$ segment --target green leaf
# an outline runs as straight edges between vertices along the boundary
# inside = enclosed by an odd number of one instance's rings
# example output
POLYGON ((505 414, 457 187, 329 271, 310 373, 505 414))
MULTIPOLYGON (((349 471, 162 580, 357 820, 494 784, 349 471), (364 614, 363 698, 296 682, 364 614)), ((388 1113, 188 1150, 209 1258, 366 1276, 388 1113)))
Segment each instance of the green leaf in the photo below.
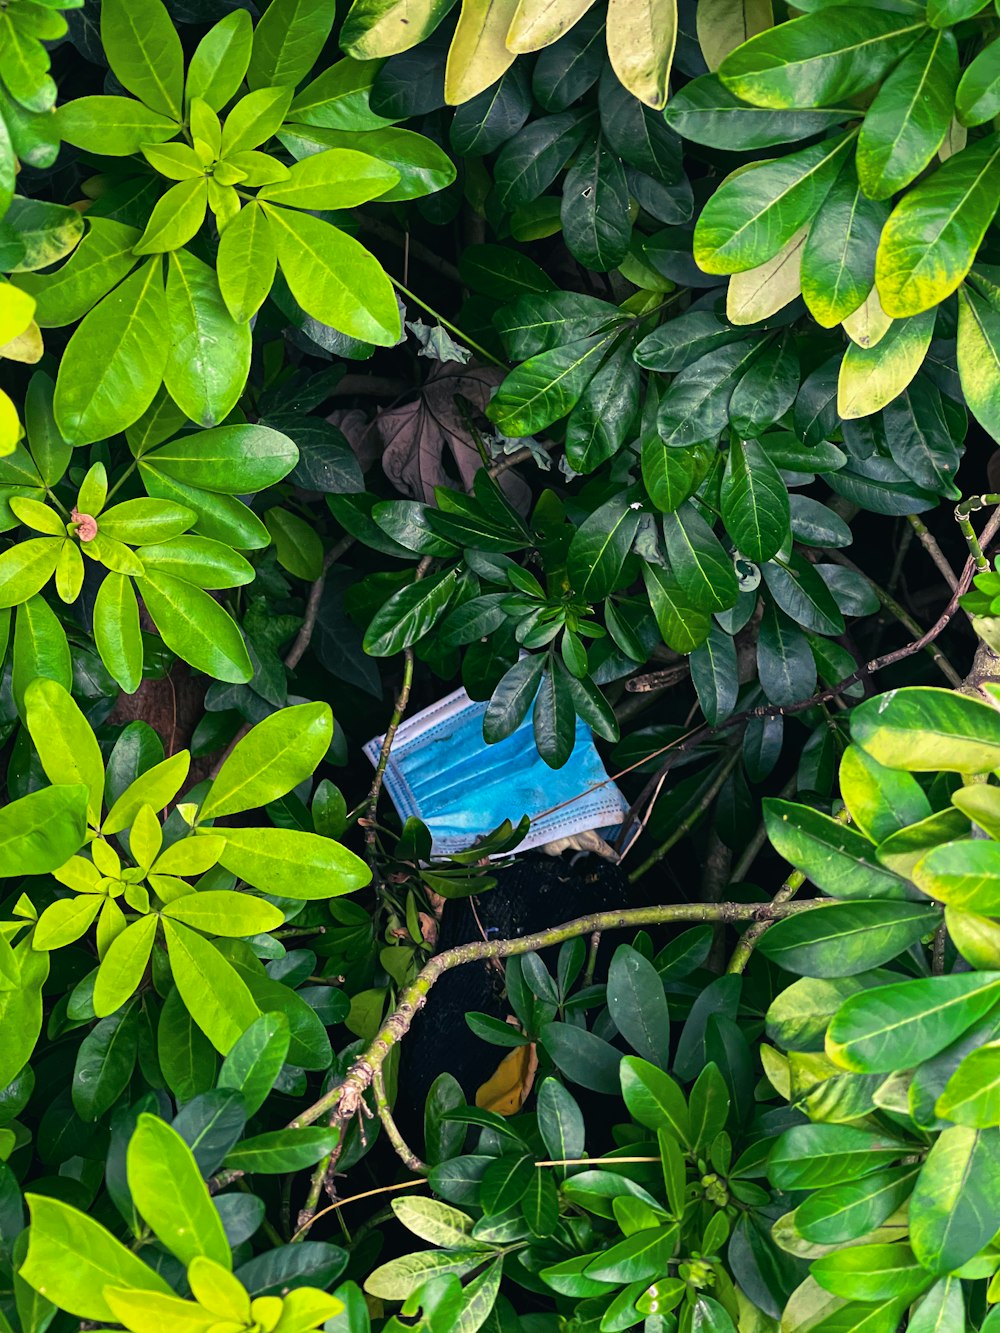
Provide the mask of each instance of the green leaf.
POLYGON ((729 149, 736 143, 744 152, 811 137, 829 126, 853 118, 850 108, 777 110, 748 105, 727 88, 714 73, 695 78, 673 93, 664 111, 665 122, 682 138, 714 148, 729 149))
POLYGON ((978 14, 985 6, 986 0, 927 0, 927 21, 936 28, 946 27, 978 14))
MULTIPOLYGON (((786 334, 778 342, 766 347, 745 372, 734 390, 729 405, 729 415, 732 429, 738 436, 757 438, 792 407, 800 385, 800 368, 798 354, 793 336, 786 334)), ((737 277, 730 280, 730 296, 737 277)))
POLYGON ((376 258, 352 237, 318 218, 264 204, 276 242, 278 261, 294 298, 307 314, 351 337, 381 346, 393 346, 400 338, 400 315, 392 285, 376 258))
POLYGON ((40 678, 31 682, 24 694, 26 723, 45 773, 51 783, 81 784, 89 790, 88 818, 95 827, 100 824, 105 779, 103 758, 94 732, 67 690, 55 680, 40 678))
POLYGON ((735 603, 738 593, 737 580, 732 560, 728 557, 709 525, 693 505, 685 503, 678 511, 664 515, 662 520, 666 548, 673 574, 688 600, 695 608, 716 611, 726 610, 735 603))
POLYGON ((263 1014, 253 1021, 228 1052, 223 1062, 217 1081, 218 1088, 232 1088, 240 1093, 248 1116, 254 1115, 265 1102, 287 1058, 290 1040, 288 1019, 281 1011, 263 1014))
POLYGON ((550 660, 548 668, 543 674, 536 694, 533 712, 533 732, 538 753, 551 768, 558 768, 567 762, 574 747, 576 730, 576 720, 573 699, 569 684, 571 678, 559 662, 550 660))
POLYGON ((800 279, 803 298, 811 314, 822 327, 832 328, 858 310, 872 291, 875 274, 875 259, 879 238, 888 214, 886 205, 867 198, 858 183, 854 170, 848 165, 830 191, 810 227, 802 255, 800 279))
POLYGON ((634 1051, 653 1064, 665 1067, 669 1064, 669 1013, 662 980, 651 962, 630 946, 622 944, 615 952, 609 968, 607 990, 608 1007, 612 1022, 634 1051))
POLYGON ((283 180, 264 186, 258 193, 258 199, 303 209, 340 209, 349 208, 383 195, 399 182, 400 177, 395 168, 366 153, 347 148, 331 147, 294 164, 283 180))
POLYGON ((447 187, 456 177, 456 168, 450 157, 431 139, 406 129, 395 127, 354 132, 336 129, 319 129, 307 132, 296 126, 297 134, 285 129, 279 137, 297 157, 302 156, 302 150, 317 151, 324 147, 356 150, 378 160, 387 169, 391 168, 397 173, 398 181, 377 196, 380 203, 397 202, 425 196, 447 187))
POLYGON ((457 575, 455 569, 406 585, 400 589, 376 612, 365 634, 363 649, 372 656, 391 656, 423 638, 441 618, 454 592, 457 575))
POLYGON ((260 1013, 245 983, 216 948, 201 936, 181 924, 164 918, 163 924, 172 975, 178 991, 193 1020, 220 1053, 225 1055, 260 1013))
POLYGON ((815 1244, 834 1245, 857 1240, 878 1228, 909 1198, 919 1167, 911 1165, 875 1172, 855 1181, 849 1181, 814 1192, 796 1209, 796 1226, 801 1235, 815 1244))
POLYGON ((959 1268, 981 1250, 995 1232, 997 1190, 1000 1186, 1000 1129, 977 1130, 962 1125, 944 1130, 932 1146, 918 1177, 909 1206, 909 1237, 914 1253, 922 1265, 933 1274, 946 1274, 959 1268))
POLYGON ((601 1281, 616 1283, 647 1282, 663 1275, 673 1258, 679 1235, 679 1229, 675 1224, 641 1230, 611 1246, 590 1263, 585 1270, 586 1276, 601 1281))
POLYGON ((885 11, 874 8, 847 5, 820 9, 752 37, 724 60, 718 72, 722 81, 735 95, 754 105, 776 109, 820 107, 846 99, 879 82, 909 48, 924 26, 915 15, 885 11))
POLYGON ((26 1197, 31 1213, 28 1252, 19 1274, 24 1281, 43 1293, 62 1309, 85 1320, 114 1321, 115 1317, 103 1296, 104 1286, 115 1285, 169 1295, 170 1289, 164 1279, 129 1250, 98 1222, 58 1199, 28 1193, 26 1197))
POLYGON ((993 119, 1000 111, 1000 45, 994 40, 977 54, 964 70, 955 93, 955 111, 957 120, 961 125, 971 127, 993 119))
POLYGON ((600 600, 608 596, 619 582, 625 560, 631 548, 640 520, 639 512, 624 497, 615 497, 601 505, 579 525, 572 538, 567 555, 567 571, 574 587, 585 601, 600 600))
POLYGON ((757 947, 764 955, 788 971, 801 975, 831 977, 856 975, 886 963, 899 955, 924 936, 932 933, 940 921, 940 913, 932 907, 908 902, 845 902, 775 922, 765 933, 757 947))
POLYGON ((339 1141, 340 1131, 335 1127, 313 1126, 291 1130, 278 1130, 242 1140, 224 1159, 225 1168, 241 1170, 249 1174, 283 1174, 309 1168, 333 1151, 339 1141))
POLYGON ((881 764, 914 772, 953 771, 971 776, 1000 766, 1000 714, 989 705, 969 696, 934 687, 907 687, 861 703, 851 713, 851 739, 881 764))
POLYGON ((103 1019, 86 1035, 78 1051, 71 1090, 74 1109, 83 1121, 92 1123, 111 1109, 128 1085, 135 1067, 138 1045, 138 1014, 134 1006, 103 1019))
POLYGON ((487 744, 493 744, 508 737, 521 725, 538 690, 542 677, 546 660, 543 654, 524 656, 507 671, 494 690, 483 720, 483 735, 487 744))
POLYGON ((542 1046, 560 1071, 570 1080, 594 1091, 615 1094, 619 1089, 618 1068, 622 1058, 621 1053, 608 1042, 591 1032, 568 1023, 550 1022, 543 1027, 540 1036, 542 1046))
POLYGON ((530 357, 507 376, 487 408, 487 415, 505 434, 516 437, 538 433, 564 416, 575 406, 609 350, 614 333, 606 333, 577 339, 530 357))
POLYGON ((561 222, 566 245, 577 260, 590 269, 605 272, 617 267, 626 255, 631 235, 628 188, 621 159, 614 154, 599 135, 591 145, 579 154, 565 180, 562 197, 561 222))
POLYGON ((161 114, 130 98, 115 96, 96 95, 73 99, 59 107, 53 118, 54 128, 63 140, 86 151, 113 156, 130 156, 138 153, 143 145, 163 142, 176 136, 181 128, 175 119, 161 114))
POLYGON ((884 82, 866 113, 859 135, 856 161, 858 178, 867 197, 877 200, 886 200, 913 180, 930 162, 943 141, 953 114, 958 73, 958 51, 954 35, 949 31, 937 31, 921 37, 884 82))
POLYGON ((168 324, 161 263, 154 258, 125 280, 87 314, 69 341, 61 361, 53 406, 57 425, 65 438, 76 446, 117 434, 137 420, 149 406, 160 386, 169 348, 163 333, 168 324))
POLYGON ((333 737, 333 716, 326 703, 305 703, 283 709, 260 722, 241 739, 222 764, 202 804, 200 814, 202 819, 234 814, 268 804, 287 794, 312 774, 327 752, 333 737))
POLYGON ((89 789, 82 785, 56 785, 38 790, 5 805, 0 811, 0 876, 37 875, 52 873, 83 846, 85 835, 89 789))
POLYGON ((893 211, 882 233, 876 260, 876 280, 882 307, 893 318, 916 314, 931 308, 957 289, 968 272, 1000 202, 1000 187, 996 165, 1000 157, 1000 134, 992 134, 953 155, 929 177, 907 193, 893 211))
POLYGON ((694 258, 704 272, 722 274, 737 273, 757 267, 775 255, 817 213, 841 169, 845 155, 854 141, 849 135, 819 143, 776 160, 731 175, 704 206, 694 231, 694 258))
POLYGON ((958 289, 958 303, 957 362, 963 395, 968 406, 975 417, 994 439, 1000 439, 1000 315, 966 283, 958 289))
POLYGON ((298 459, 298 452, 292 441, 283 433, 262 425, 230 425, 178 439, 146 456, 145 463, 179 482, 209 491, 233 495, 252 493, 276 484, 292 470, 298 459))
POLYGON ((843 1125, 812 1124, 798 1126, 783 1133, 775 1144, 768 1160, 768 1178, 775 1187, 785 1191, 801 1190, 852 1183, 883 1169, 908 1151, 906 1141, 858 1127, 843 1125))
POLYGON ((200 40, 189 63, 185 91, 188 102, 198 96, 213 110, 220 111, 238 91, 248 68, 253 40, 253 28, 249 13, 238 8, 219 19, 200 40))
POLYGON ((238 684, 248 682, 254 674, 243 638, 238 626, 210 595, 192 584, 156 569, 152 568, 136 581, 138 590, 157 629, 167 646, 181 658, 214 678, 238 684))
POLYGON ((688 654, 706 640, 711 628, 711 615, 707 610, 695 608, 673 575, 658 565, 642 563, 642 574, 648 597, 661 635, 665 644, 676 652, 688 654))
POLYGON ((953 1330, 957 1333, 963 1333, 967 1326, 965 1322, 965 1303, 960 1279, 954 1275, 941 1279, 930 1289, 910 1318, 908 1326, 909 1333, 942 1333, 946 1330, 953 1330))
POLYGON ((418 1196, 405 1196, 392 1201, 391 1207, 398 1220, 411 1232, 433 1245, 444 1248, 477 1248, 476 1243, 472 1238, 473 1220, 466 1214, 439 1201, 418 1196))
POLYGON ((271 828, 226 828, 226 844, 219 863, 252 886, 275 896, 299 899, 324 899, 351 892, 367 884, 371 877, 370 869, 359 857, 331 839, 293 829, 271 828))
POLYGON ((1000 1002, 1000 973, 980 972, 919 979, 882 987, 850 997, 839 1009, 828 1030, 826 1046, 829 1057, 840 1067, 860 1073, 887 1073, 916 1066, 941 1051, 1000 1002))
POLYGON ((790 513, 788 491, 777 469, 756 441, 734 438, 728 454, 721 489, 721 512, 728 533, 744 556, 756 562, 768 561, 783 547, 790 535, 790 513))
POLYGON ((206 1257, 228 1269, 232 1263, 230 1249, 222 1223, 191 1150, 176 1130, 155 1115, 142 1113, 127 1147, 128 1184, 135 1207, 163 1245, 185 1265, 198 1256, 206 1257))
POLYGON ((160 0, 109 0, 101 6, 101 38, 108 61, 119 82, 149 108, 177 121, 181 120, 183 97, 183 54, 180 40, 173 20, 160 0))
MULTIPOLYGON (((68 689, 72 686, 73 676, 70 650, 65 630, 56 615, 40 595, 36 595, 21 604, 16 613, 13 648, 13 665, 11 681, 15 704, 22 719, 24 714, 24 691, 34 678, 40 676, 59 681, 68 689)), ((6 639, 9 629, 9 619, 3 616, 0 620, 0 634, 6 639)))
POLYGON ((860 900, 912 897, 912 891, 907 882, 880 864, 875 847, 859 832, 817 810, 769 797, 764 802, 764 824, 774 849, 822 891, 834 897, 860 900))
POLYGON ((713 620, 707 639, 691 653, 689 662, 691 677, 706 721, 714 727, 731 715, 735 708, 739 690, 739 675, 736 649, 733 637, 713 620))
POLYGON ((676 1082, 659 1068, 643 1059, 629 1055, 621 1060, 619 1072, 622 1095, 630 1114, 638 1123, 655 1132, 665 1131, 684 1145, 691 1145, 691 1123, 684 1096, 676 1082))
POLYGON ((246 80, 251 89, 280 85, 295 86, 308 74, 324 45, 332 27, 333 13, 324 0, 273 0, 254 30, 252 53, 246 80))
POLYGON ((252 338, 248 325, 236 321, 229 312, 213 270, 184 249, 169 255, 166 289, 167 316, 171 333, 170 350, 163 373, 166 389, 187 417, 203 426, 216 426, 226 418, 239 399, 249 373, 252 338))

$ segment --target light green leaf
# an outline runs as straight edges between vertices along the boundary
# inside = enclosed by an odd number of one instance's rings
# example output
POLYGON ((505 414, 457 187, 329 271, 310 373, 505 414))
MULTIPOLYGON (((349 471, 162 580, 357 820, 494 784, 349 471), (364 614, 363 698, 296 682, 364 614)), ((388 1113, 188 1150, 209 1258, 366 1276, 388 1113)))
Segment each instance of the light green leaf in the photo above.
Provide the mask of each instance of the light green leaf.
POLYGON ((108 61, 119 82, 149 108, 179 121, 182 113, 183 71, 183 55, 180 39, 173 20, 160 0, 108 0, 100 7, 101 38, 108 61))
POLYGON ((218 255, 218 283, 228 310, 236 322, 243 325, 256 313, 272 286, 277 263, 277 250, 269 222, 262 208, 255 203, 247 203, 226 226, 220 239, 218 255))
POLYGON ((142 681, 143 649, 138 604, 130 578, 123 574, 108 572, 99 588, 95 600, 93 618, 94 640, 103 663, 113 678, 127 694, 134 694, 142 681))
POLYGON ((63 354, 55 391, 54 412, 61 433, 76 446, 117 434, 138 419, 151 403, 160 385, 169 345, 163 334, 168 322, 161 263, 152 259, 101 300, 78 326, 63 354))
POLYGON ((52 537, 36 537, 18 543, 0 555, 0 609, 20 604, 35 596, 49 581, 56 569, 65 540, 52 537))
POLYGON ((63 140, 87 151, 113 156, 130 156, 137 153, 144 144, 164 142, 175 137, 181 128, 176 120, 146 107, 142 103, 126 97, 97 95, 73 99, 60 106, 54 115, 54 127, 63 140))
POLYGON ((963 393, 968 407, 979 422, 995 439, 1000 440, 1000 314, 966 283, 958 289, 957 365, 963 393))
POLYGON ((145 230, 133 249, 136 254, 159 254, 179 249, 195 236, 205 217, 208 201, 208 189, 206 176, 202 175, 195 178, 184 180, 170 187, 157 201, 145 230))
POLYGON ((269 903, 249 895, 226 890, 204 890, 179 897, 166 905, 161 913, 164 918, 179 921, 200 931, 215 936, 239 938, 270 932, 284 922, 284 913, 269 903))
POLYGON ((191 1017, 220 1053, 225 1055, 260 1012, 244 982, 216 948, 201 936, 180 923, 163 918, 163 924, 172 975, 178 991, 191 1017))
POLYGON ((855 825, 877 844, 904 828, 930 816, 932 812, 928 799, 917 781, 905 773, 886 768, 857 745, 849 745, 842 756, 839 772, 839 783, 841 795, 855 825))
POLYGON ((996 1201, 1000 1187, 1000 1128, 978 1130, 963 1126, 956 1126, 943 1131, 931 1148, 918 1177, 909 1206, 909 1237, 914 1253, 922 1265, 933 1274, 946 1274, 959 1268, 980 1251, 996 1231, 996 1201))
POLYGON ((21 1278, 61 1308, 80 1318, 99 1321, 114 1320, 114 1315, 103 1296, 104 1286, 115 1285, 169 1295, 171 1290, 164 1279, 129 1250, 98 1222, 58 1199, 28 1193, 26 1197, 31 1213, 28 1252, 19 1272, 21 1278))
POLYGON ((41 596, 37 595, 18 606, 15 620, 12 685, 15 703, 22 718, 24 713, 24 692, 34 678, 41 676, 58 681, 67 689, 71 688, 73 678, 71 656, 66 633, 58 618, 41 596))
POLYGON ((250 885, 270 895, 298 899, 323 899, 351 892, 367 884, 371 877, 370 869, 359 857, 331 839, 293 829, 269 828, 226 828, 225 833, 226 844, 219 863, 250 885))
POLYGON ((851 714, 852 740, 881 764, 914 772, 935 772, 943 770, 975 775, 1000 766, 1000 713, 989 705, 966 695, 932 687, 906 687, 866 701, 856 707, 851 714))
POLYGON ((170 254, 165 292, 171 336, 170 352, 163 372, 166 389, 187 417, 203 426, 216 426, 226 418, 240 397, 249 374, 252 338, 249 327, 234 320, 226 306, 214 270, 184 249, 170 254))
POLYGON ((264 204, 275 239, 279 263, 293 296, 306 313, 351 337, 383 346, 393 346, 400 338, 399 311, 392 285, 378 261, 358 242, 334 226, 310 215, 264 204))
POLYGON ((322 703, 306 703, 283 709, 260 722, 243 737, 224 761, 202 804, 200 818, 212 818, 237 813, 265 805, 286 794, 311 775, 326 753, 333 738, 333 718, 329 705, 322 703))
POLYGON ((298 1129, 273 1131, 242 1140, 226 1157, 224 1164, 227 1168, 241 1170, 248 1173, 281 1174, 307 1169, 331 1152, 339 1142, 340 1132, 336 1127, 312 1126, 298 1129))
POLYGON ((249 12, 237 9, 223 16, 200 40, 189 63, 185 90, 188 103, 197 96, 215 111, 220 111, 239 89, 248 68, 253 40, 253 27, 249 12))
POLYGON ((410 49, 429 37, 454 5, 455 0, 354 0, 344 21, 340 36, 341 50, 358 61, 397 54, 410 49))
POLYGON ((169 648, 184 660, 214 678, 238 684, 251 680, 253 670, 242 635, 236 623, 210 595, 194 585, 151 567, 137 582, 137 588, 158 631, 169 648))
POLYGON ((158 917, 152 913, 135 921, 114 938, 99 966, 93 992, 94 1013, 100 1018, 114 1013, 134 994, 141 982, 150 958, 158 923, 158 917))
POLYGON ((45 773, 51 783, 83 784, 89 791, 88 816, 95 828, 100 824, 105 780, 103 760, 98 742, 90 725, 68 691, 55 680, 40 678, 31 682, 25 692, 26 723, 45 773))
POLYGON ((129 1188, 136 1208, 162 1244, 187 1266, 197 1255, 208 1258, 228 1269, 232 1266, 230 1249, 219 1213, 215 1207, 191 1150, 175 1129, 153 1114, 139 1114, 136 1127, 128 1143, 126 1159, 129 1188))
POLYGON ((880 966, 898 956, 923 937, 932 933, 940 923, 941 915, 933 906, 907 902, 864 901, 840 903, 779 921, 769 926, 758 946, 760 952, 784 969, 799 975, 827 978, 856 975, 880 966))
POLYGON ((303 209, 335 209, 350 208, 382 195, 400 181, 399 173, 392 167, 365 153, 346 148, 329 148, 294 164, 284 180, 263 187, 258 193, 258 199, 303 209))

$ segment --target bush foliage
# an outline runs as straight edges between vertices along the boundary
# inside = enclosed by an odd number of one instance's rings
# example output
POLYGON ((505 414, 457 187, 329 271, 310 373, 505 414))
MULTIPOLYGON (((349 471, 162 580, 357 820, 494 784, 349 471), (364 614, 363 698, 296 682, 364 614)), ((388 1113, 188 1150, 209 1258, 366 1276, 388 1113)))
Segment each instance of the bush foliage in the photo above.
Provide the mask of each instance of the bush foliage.
POLYGON ((0 1331, 120 1329, 138 1333, 624 1333, 998 1333, 1000 1324, 1000 576, 990 565, 1000 420, 1000 6, 981 0, 800 0, 358 0, 340 12, 327 0, 0 0, 0 729, 7 785, 0 824, 0 1331), (484 742, 501 742, 529 720, 544 763, 564 767, 585 725, 633 804, 615 847, 633 883, 633 902, 525 936, 434 950, 453 900, 493 891, 527 829, 520 810, 458 855, 435 855, 429 829, 379 798, 399 719, 460 685, 484 707, 484 742), (410 1023, 445 970, 502 970, 504 1018, 471 1010, 415 1122, 400 1091, 410 1023), (460 1083, 463 1039, 492 1045, 496 1072, 478 1091, 460 1083), (373 779, 360 748, 384 732, 373 779))

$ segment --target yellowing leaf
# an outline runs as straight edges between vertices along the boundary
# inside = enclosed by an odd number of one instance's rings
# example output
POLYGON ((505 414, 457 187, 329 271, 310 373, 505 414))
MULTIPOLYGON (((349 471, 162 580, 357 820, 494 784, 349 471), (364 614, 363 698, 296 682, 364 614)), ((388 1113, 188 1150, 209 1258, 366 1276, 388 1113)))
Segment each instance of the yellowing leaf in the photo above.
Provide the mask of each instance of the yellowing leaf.
POLYGON ((595 0, 519 0, 506 40, 508 49, 518 54, 539 50, 551 44, 572 28, 591 7, 595 0))
POLYGON ((479 1108, 492 1111, 504 1116, 514 1115, 523 1105, 531 1091, 538 1065, 535 1043, 511 1049, 503 1059, 495 1072, 476 1092, 475 1104, 479 1108))
POLYGON ((36 303, 33 296, 3 281, 0 285, 0 343, 6 343, 22 334, 30 325, 34 315, 36 303))
POLYGON ((13 452, 23 433, 23 428, 12 400, 4 391, 0 390, 0 456, 8 455, 13 452))
POLYGON ((515 14, 517 0, 463 0, 460 16, 447 58, 445 77, 445 101, 451 105, 460 105, 487 89, 501 77, 514 61, 516 55, 506 46, 506 37, 515 14))
POLYGON ((842 327, 854 343, 863 348, 873 347, 881 340, 890 327, 892 320, 883 310, 877 290, 874 286, 865 301, 858 309, 842 321, 842 327))
POLYGON ((33 319, 23 332, 4 344, 0 346, 0 357, 28 364, 36 364, 41 358, 44 352, 43 339, 38 325, 33 319))
POLYGON ((937 310, 931 310, 904 320, 896 320, 877 346, 864 348, 854 344, 848 347, 842 362, 838 382, 838 411, 841 417, 849 419, 870 415, 884 407, 906 389, 923 363, 932 337, 937 310))
POLYGON ((612 68, 625 88, 641 101, 658 110, 665 106, 668 94, 668 83, 677 35, 677 0, 609 0, 607 20, 607 47, 612 68))
POLYGON ((735 325, 753 324, 771 316, 795 299, 801 292, 800 276, 802 255, 809 230, 807 226, 800 229, 775 256, 756 268, 732 275, 727 294, 727 318, 735 325))
POLYGON ((771 0, 700 0, 696 12, 696 26, 698 41, 709 70, 714 72, 730 53, 752 37, 772 27, 774 21, 771 0))

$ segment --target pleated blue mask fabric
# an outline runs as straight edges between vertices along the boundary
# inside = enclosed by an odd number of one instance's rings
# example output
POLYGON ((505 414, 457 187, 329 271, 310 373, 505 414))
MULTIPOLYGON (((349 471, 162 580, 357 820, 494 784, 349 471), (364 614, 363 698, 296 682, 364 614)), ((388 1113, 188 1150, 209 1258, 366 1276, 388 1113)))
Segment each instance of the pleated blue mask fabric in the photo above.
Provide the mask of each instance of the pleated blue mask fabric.
MULTIPOLYGON (((605 771, 588 727, 577 717, 576 743, 570 759, 561 769, 551 769, 537 753, 530 712, 513 734, 492 746, 483 740, 482 727, 487 702, 474 702, 462 688, 402 723, 396 734, 383 780, 401 818, 418 817, 431 831, 434 856, 465 850, 508 818, 515 824, 526 814, 532 821, 530 832, 518 850, 525 850, 588 830, 606 830, 620 824, 629 804, 605 771)), ((363 749, 373 764, 377 763, 383 739, 376 736, 363 749)))

